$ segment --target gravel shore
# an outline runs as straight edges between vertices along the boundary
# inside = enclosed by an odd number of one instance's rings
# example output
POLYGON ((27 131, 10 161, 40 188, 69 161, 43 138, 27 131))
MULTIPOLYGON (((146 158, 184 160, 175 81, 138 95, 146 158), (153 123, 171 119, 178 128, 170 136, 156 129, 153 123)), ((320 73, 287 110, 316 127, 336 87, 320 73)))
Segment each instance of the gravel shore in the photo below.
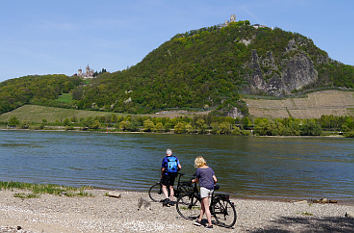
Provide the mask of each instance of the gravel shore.
POLYGON ((94 189, 87 191, 95 195, 91 197, 71 197, 48 195, 42 195, 38 198, 22 199, 14 197, 15 191, 0 191, 0 232, 20 232, 24 233, 45 232, 57 233, 62 232, 83 232, 87 233, 94 232, 203 232, 207 231, 214 232, 329 232, 354 232, 354 218, 345 217, 346 212, 354 213, 354 206, 350 204, 309 204, 305 202, 284 202, 277 201, 234 199, 238 216, 236 225, 232 230, 216 226, 212 229, 207 229, 202 226, 194 226, 191 221, 183 220, 177 213, 175 207, 162 207, 162 203, 153 203, 147 208, 138 209, 138 200, 142 198, 150 202, 149 198, 147 193, 120 191, 122 198, 113 198, 105 195, 107 191, 94 189))

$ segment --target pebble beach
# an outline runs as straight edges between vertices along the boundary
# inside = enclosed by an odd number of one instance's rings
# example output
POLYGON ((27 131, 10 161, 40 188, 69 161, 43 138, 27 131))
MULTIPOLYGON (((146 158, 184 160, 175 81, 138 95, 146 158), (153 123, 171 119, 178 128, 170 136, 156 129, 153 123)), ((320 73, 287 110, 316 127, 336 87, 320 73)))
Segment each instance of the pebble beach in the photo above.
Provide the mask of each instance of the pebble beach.
POLYGON ((0 191, 0 232, 20 232, 24 233, 47 232, 55 233, 64 232, 83 232, 87 233, 102 232, 218 232, 354 232, 354 217, 349 215, 354 212, 354 205, 351 203, 321 204, 298 201, 294 202, 288 201, 255 200, 243 199, 232 199, 236 206, 238 218, 236 224, 232 229, 216 226, 212 229, 207 229, 203 226, 196 226, 190 221, 181 218, 178 214, 175 207, 162 207, 162 203, 150 202, 147 192, 139 192, 117 191, 121 194, 120 198, 109 197, 106 190, 93 189, 88 191, 94 196, 90 197, 71 197, 43 194, 37 198, 27 198, 23 199, 14 197, 16 190, 0 191), (138 203, 141 198, 149 202, 147 207, 138 208, 138 203))

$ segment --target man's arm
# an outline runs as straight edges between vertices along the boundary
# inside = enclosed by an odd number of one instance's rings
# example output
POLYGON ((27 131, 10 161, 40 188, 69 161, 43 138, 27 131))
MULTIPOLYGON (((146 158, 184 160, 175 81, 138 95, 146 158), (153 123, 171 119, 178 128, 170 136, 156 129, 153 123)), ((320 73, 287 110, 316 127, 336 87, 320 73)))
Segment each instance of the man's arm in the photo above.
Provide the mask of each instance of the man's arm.
POLYGON ((181 170, 181 166, 179 162, 178 165, 178 171, 181 170))

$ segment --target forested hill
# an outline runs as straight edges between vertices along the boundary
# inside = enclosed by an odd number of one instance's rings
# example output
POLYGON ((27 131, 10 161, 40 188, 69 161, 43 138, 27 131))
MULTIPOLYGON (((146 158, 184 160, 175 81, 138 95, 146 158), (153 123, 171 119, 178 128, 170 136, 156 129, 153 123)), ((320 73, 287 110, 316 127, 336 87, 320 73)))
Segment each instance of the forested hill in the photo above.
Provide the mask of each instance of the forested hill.
POLYGON ((227 111, 235 106, 246 112, 245 106, 239 99, 239 93, 262 94, 279 96, 288 95, 297 90, 322 87, 339 87, 354 88, 354 67, 331 60, 326 52, 316 47, 312 40, 297 33, 286 32, 278 28, 273 29, 265 27, 257 28, 250 25, 248 21, 233 22, 225 27, 214 26, 177 35, 147 55, 141 62, 127 70, 103 75, 99 78, 94 79, 89 86, 76 90, 79 109, 104 109, 108 111, 139 113, 145 113, 172 108, 189 108, 206 109, 218 107, 227 111))
POLYGON ((221 113, 234 112, 247 112, 247 106, 240 98, 239 93, 284 96, 293 95, 298 91, 328 87, 354 88, 354 67, 340 63, 329 58, 326 52, 316 47, 312 40, 297 33, 287 32, 278 28, 258 27, 250 25, 249 21, 230 22, 227 26, 215 26, 192 31, 182 34, 178 34, 151 52, 139 63, 128 69, 112 73, 104 73, 84 84, 80 79, 63 75, 29 76, 0 83, 0 113, 9 111, 26 103, 57 106, 57 102, 53 101, 61 94, 68 92, 72 95, 73 101, 65 105, 81 109, 134 113, 150 113, 162 110, 175 109, 215 110, 221 113))
POLYGON ((13 79, 8 80, 0 83, 0 114, 6 112, 10 111, 25 104, 31 103, 33 104, 48 105, 50 106, 55 105, 53 100, 57 99, 60 94, 64 93, 68 93, 74 88, 82 83, 82 80, 76 77, 69 77, 65 75, 35 75, 31 76, 27 76, 19 78, 13 79))

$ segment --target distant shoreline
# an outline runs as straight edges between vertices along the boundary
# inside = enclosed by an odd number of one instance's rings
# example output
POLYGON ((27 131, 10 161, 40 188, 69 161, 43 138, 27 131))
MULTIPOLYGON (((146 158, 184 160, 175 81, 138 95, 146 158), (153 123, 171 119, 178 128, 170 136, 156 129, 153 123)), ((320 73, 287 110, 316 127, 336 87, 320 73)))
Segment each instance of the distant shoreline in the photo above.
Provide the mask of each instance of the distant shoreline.
POLYGON ((247 137, 268 138, 341 138, 346 139, 348 138, 342 135, 312 136, 268 136, 246 135, 248 136, 242 135, 228 135, 206 134, 175 134, 172 132, 141 132, 117 131, 111 132, 113 131, 95 130, 76 130, 54 129, 24 129, 12 128, 14 129, 4 128, 0 128, 0 131, 20 131, 41 132, 69 132, 86 133, 90 133, 111 134, 141 134, 162 135, 195 135, 216 136, 228 136, 247 137))

